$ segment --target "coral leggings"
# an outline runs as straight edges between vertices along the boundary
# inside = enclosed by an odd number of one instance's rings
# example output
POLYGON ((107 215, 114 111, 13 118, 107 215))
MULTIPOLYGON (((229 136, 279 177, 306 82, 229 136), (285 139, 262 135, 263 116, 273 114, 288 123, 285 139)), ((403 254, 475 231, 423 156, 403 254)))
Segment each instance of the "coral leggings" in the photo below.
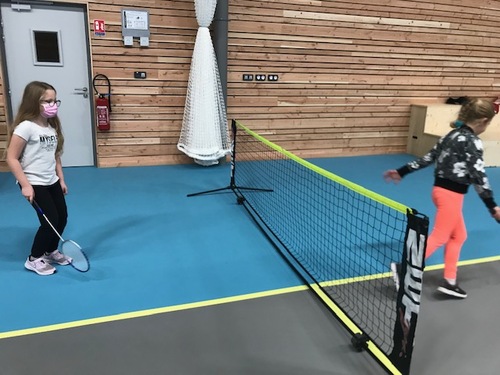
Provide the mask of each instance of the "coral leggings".
POLYGON ((444 254, 444 278, 449 279, 456 279, 457 273, 457 265, 460 255, 461 248, 467 237, 467 233, 463 216, 462 210, 464 198, 464 194, 457 193, 443 188, 434 186, 432 192, 432 199, 437 209, 434 226, 427 242, 426 254, 426 258, 432 255, 441 246, 445 245, 444 254))

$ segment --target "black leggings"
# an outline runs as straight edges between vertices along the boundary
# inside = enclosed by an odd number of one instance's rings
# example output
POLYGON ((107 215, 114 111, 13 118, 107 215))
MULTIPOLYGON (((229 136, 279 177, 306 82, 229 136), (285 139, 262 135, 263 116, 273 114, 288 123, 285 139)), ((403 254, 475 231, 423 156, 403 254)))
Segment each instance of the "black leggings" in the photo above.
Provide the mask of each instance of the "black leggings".
MULTIPOLYGON (((38 204, 56 230, 62 235, 67 223, 67 208, 65 198, 59 180, 55 184, 48 186, 33 186, 35 193, 35 199, 38 204)), ((37 212, 38 218, 41 224, 34 238, 31 253, 31 257, 38 258, 47 253, 52 252, 58 248, 59 238, 41 214, 37 212)))

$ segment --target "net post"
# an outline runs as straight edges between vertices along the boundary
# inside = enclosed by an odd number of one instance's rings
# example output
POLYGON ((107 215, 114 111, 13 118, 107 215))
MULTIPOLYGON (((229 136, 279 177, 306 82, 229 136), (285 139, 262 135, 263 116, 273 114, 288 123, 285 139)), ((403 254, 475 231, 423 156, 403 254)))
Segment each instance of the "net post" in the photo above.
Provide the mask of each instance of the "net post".
POLYGON ((429 218, 413 209, 407 209, 407 225, 403 249, 400 277, 401 282, 397 297, 396 308, 396 317, 394 325, 393 340, 393 348, 389 357, 398 370, 404 375, 409 375, 417 322, 419 312, 422 292, 423 276, 425 265, 425 255, 428 235, 429 223, 429 218))
POLYGON ((245 199, 241 191, 248 190, 246 191, 250 191, 273 192, 273 189, 262 188, 248 187, 237 186, 235 180, 236 158, 237 129, 237 121, 233 118, 232 123, 233 141, 231 149, 231 185, 237 197, 238 204, 244 203, 245 199))
POLYGON ((201 195, 223 191, 228 190, 232 190, 236 197, 239 204, 243 203, 245 199, 237 190, 250 190, 257 191, 272 192, 272 189, 265 189, 246 187, 237 187, 235 180, 236 158, 236 143, 237 127, 236 120, 232 119, 231 125, 233 138, 232 143, 230 150, 231 154, 231 163, 230 182, 228 186, 224 187, 195 193, 187 194, 187 197, 191 197, 201 195))
POLYGON ((237 131, 236 120, 232 119, 231 123, 232 137, 232 142, 230 150, 230 159, 231 157, 230 163, 231 167, 230 178, 230 185, 229 185, 233 190, 236 186, 235 181, 235 171, 236 165, 235 167, 236 157, 236 141, 237 131))

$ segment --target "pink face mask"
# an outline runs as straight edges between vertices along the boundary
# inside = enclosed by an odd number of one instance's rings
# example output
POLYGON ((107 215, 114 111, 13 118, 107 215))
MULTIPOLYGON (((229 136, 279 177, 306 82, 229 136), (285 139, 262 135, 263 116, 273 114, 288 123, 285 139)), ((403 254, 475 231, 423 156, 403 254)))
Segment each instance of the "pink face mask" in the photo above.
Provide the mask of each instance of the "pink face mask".
POLYGON ((42 105, 44 109, 41 113, 41 115, 45 118, 52 118, 56 116, 58 111, 58 107, 55 105, 50 106, 48 103, 43 103, 42 105))

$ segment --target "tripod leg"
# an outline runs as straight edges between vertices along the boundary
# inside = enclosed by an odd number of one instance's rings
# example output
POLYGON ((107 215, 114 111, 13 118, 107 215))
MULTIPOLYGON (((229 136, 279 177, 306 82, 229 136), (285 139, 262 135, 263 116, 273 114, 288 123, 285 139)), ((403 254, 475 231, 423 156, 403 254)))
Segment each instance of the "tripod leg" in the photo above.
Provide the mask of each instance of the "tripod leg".
POLYGON ((187 197, 191 197, 206 194, 208 194, 221 191, 228 190, 233 190, 233 187, 229 186, 227 186, 227 187, 215 189, 200 192, 188 194, 187 193, 187 197))

